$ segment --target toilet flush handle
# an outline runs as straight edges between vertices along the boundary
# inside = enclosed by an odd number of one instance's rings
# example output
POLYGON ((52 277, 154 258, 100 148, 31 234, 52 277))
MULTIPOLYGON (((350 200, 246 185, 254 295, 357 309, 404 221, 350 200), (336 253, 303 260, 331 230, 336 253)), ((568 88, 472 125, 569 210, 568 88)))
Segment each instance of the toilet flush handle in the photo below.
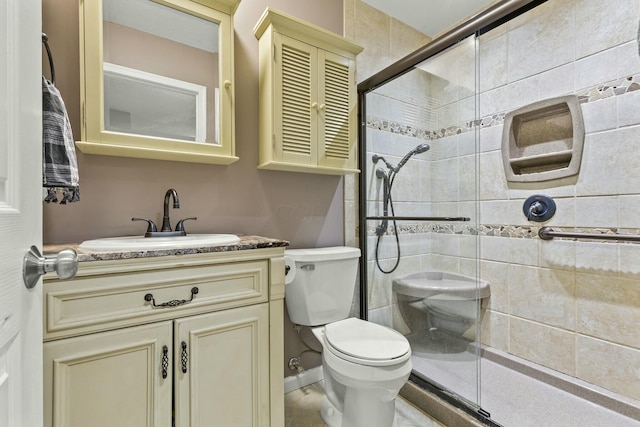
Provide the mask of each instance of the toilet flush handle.
POLYGON ((315 270, 315 264, 305 264, 300 267, 303 270, 307 271, 311 271, 315 270))

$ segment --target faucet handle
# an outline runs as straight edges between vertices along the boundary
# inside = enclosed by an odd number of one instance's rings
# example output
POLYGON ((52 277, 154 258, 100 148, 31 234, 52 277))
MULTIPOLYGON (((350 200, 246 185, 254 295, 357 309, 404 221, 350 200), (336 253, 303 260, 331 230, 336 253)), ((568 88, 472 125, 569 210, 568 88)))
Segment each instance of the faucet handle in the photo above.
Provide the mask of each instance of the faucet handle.
POLYGON ((184 221, 191 220, 197 220, 197 217, 189 217, 191 218, 180 219, 176 225, 175 230, 177 232, 184 232, 185 236, 186 234, 186 232, 184 226, 184 221))
POLYGON ((155 223, 151 220, 144 218, 138 218, 134 217, 133 219, 132 217, 132 221, 146 221, 148 225, 145 236, 146 237, 151 234, 149 233, 157 232, 157 227, 155 223))

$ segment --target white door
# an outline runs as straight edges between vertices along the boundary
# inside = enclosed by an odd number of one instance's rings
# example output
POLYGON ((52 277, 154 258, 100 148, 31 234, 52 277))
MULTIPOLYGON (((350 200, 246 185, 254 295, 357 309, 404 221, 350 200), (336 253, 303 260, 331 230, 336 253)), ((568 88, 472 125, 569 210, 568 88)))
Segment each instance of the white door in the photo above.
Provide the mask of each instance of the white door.
POLYGON ((27 290, 22 279, 23 257, 31 245, 41 246, 42 233, 41 164, 42 159, 41 78, 41 0, 0 0, 0 427, 42 426, 42 288, 41 281, 33 290, 27 290))

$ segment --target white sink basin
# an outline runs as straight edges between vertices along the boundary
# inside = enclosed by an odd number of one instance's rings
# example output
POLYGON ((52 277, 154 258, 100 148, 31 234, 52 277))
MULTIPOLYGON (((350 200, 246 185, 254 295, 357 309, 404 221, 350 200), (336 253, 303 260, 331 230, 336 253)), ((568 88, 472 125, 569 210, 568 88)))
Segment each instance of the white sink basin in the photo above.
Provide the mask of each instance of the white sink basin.
POLYGON ((107 252, 112 251, 161 250, 181 249, 201 247, 218 246, 238 243, 240 239, 237 235, 229 234, 190 234, 186 236, 160 237, 151 237, 147 238, 138 236, 131 236, 108 238, 104 238, 84 241, 79 246, 80 250, 107 252))

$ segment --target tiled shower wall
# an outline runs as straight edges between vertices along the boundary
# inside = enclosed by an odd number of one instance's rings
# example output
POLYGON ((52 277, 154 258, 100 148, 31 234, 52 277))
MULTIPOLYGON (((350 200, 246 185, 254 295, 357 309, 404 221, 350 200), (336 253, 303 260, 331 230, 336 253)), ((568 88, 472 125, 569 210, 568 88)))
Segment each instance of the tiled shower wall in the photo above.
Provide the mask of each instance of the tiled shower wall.
POLYGON ((540 6, 479 38, 480 140, 480 195, 481 277, 491 283, 492 295, 482 320, 482 339, 484 343, 635 399, 640 399, 640 250, 639 244, 558 240, 542 241, 535 237, 539 223, 529 223, 522 212, 523 201, 531 195, 542 193, 554 197, 558 207, 556 215, 546 225, 571 230, 637 232, 640 228, 640 152, 640 73, 637 38, 640 9, 637 3, 621 3, 615 0, 550 0, 540 6), (507 184, 501 160, 502 116, 506 112, 528 103, 573 93, 580 98, 586 133, 581 169, 577 178, 547 183, 507 184))
MULTIPOLYGON (((480 37, 469 49, 457 47, 452 58, 439 59, 449 73, 425 68, 429 76, 414 96, 423 97, 420 104, 433 106, 438 125, 432 129, 433 117, 422 127, 427 133, 418 132, 398 117, 402 88, 375 93, 383 102, 368 114, 368 159, 373 152, 388 156, 393 163, 426 138, 432 149, 408 162, 394 185, 397 215, 458 215, 472 217, 467 225, 403 224, 400 233, 403 260, 394 275, 434 268, 476 275, 476 235, 480 236, 480 276, 490 282, 492 296, 485 306, 481 322, 483 343, 638 400, 640 397, 640 244, 559 240, 541 241, 536 235, 539 223, 529 223, 522 213, 522 202, 533 193, 553 196, 559 209, 547 225, 573 231, 640 233, 640 66, 637 37, 640 9, 636 3, 621 3, 615 0, 551 0, 480 37), (501 148, 504 113, 529 103, 571 93, 580 97, 586 133, 581 169, 578 177, 545 183, 507 184, 503 170, 501 148), (479 162, 475 163, 476 135, 479 141, 479 162), (464 90, 479 88, 479 99, 464 90), (477 85, 474 53, 478 53, 477 85), (476 194, 481 202, 476 215, 476 194)), ((375 247, 372 223, 368 233, 369 291, 370 319, 402 329, 390 289, 390 278, 375 271, 371 252, 375 247)), ((380 200, 380 188, 370 168, 367 172, 369 200, 380 200)), ((392 258, 396 242, 388 235, 382 248, 383 258, 392 258)), ((369 214, 379 213, 380 203, 369 202, 369 214)))

